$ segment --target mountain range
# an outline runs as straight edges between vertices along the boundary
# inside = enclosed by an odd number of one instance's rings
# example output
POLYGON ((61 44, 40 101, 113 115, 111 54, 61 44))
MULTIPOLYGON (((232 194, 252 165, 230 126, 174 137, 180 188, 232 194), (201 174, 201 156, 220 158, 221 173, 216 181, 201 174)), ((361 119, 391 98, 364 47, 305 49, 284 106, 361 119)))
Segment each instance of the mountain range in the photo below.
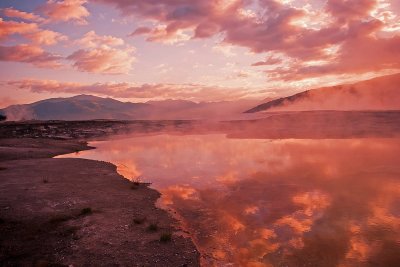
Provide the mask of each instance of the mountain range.
POLYGON ((260 101, 250 100, 229 101, 215 102, 202 102, 198 103, 184 100, 175 100, 149 101, 145 103, 139 103, 123 102, 110 98, 105 98, 89 95, 79 95, 67 98, 56 98, 48 99, 29 104, 17 105, 13 105, 0 110, 0 114, 6 115, 8 120, 16 121, 17 120, 87 120, 102 119, 125 120, 147 120, 152 119, 156 120, 181 119, 203 119, 210 118, 214 119, 223 118, 229 118, 238 114, 240 115, 243 111, 261 102, 260 101))
POLYGON ((110 98, 105 98, 88 95, 80 95, 67 98, 52 98, 29 104, 15 105, 0 109, 0 114, 6 115, 8 120, 88 120, 101 119, 124 120, 165 120, 188 119, 204 119, 223 120, 257 118, 264 117, 266 112, 285 111, 338 110, 344 111, 349 110, 400 110, 400 73, 351 84, 334 86, 309 90, 286 97, 276 99, 224 101, 220 102, 202 102, 198 103, 185 100, 173 100, 151 101, 144 103, 123 102, 110 98))

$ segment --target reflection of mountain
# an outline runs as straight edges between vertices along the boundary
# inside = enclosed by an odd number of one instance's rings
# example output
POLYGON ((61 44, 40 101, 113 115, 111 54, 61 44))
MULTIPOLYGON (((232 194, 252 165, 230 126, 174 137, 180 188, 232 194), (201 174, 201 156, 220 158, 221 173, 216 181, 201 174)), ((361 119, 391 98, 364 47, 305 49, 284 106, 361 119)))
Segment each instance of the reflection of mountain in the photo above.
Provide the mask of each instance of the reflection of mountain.
POLYGON ((57 98, 44 100, 30 104, 10 106, 1 110, 0 113, 6 114, 9 120, 28 120, 32 119, 45 120, 80 120, 103 119, 130 120, 128 119, 196 119, 226 117, 232 116, 236 114, 240 114, 242 110, 255 105, 258 101, 247 100, 219 102, 195 103, 196 102, 178 100, 150 101, 146 103, 137 103, 123 102, 109 98, 104 98, 87 95, 80 95, 75 97, 65 98, 57 98))
POLYGON ((252 113, 264 111, 290 111, 313 110, 400 110, 400 74, 395 74, 353 84, 336 86, 316 89, 305 91, 291 96, 278 99, 264 103, 246 111, 246 113, 252 113))

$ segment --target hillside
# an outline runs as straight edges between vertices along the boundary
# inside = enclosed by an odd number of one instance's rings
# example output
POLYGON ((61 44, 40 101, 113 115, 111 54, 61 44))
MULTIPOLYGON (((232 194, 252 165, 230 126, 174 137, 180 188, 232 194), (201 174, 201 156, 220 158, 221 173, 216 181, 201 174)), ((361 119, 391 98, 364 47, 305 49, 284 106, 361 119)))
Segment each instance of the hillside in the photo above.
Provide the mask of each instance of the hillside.
POLYGON ((280 98, 266 102, 244 112, 246 113, 252 113, 268 111, 295 111, 318 110, 400 110, 400 74, 394 74, 352 84, 334 86, 308 90, 291 96, 280 98))

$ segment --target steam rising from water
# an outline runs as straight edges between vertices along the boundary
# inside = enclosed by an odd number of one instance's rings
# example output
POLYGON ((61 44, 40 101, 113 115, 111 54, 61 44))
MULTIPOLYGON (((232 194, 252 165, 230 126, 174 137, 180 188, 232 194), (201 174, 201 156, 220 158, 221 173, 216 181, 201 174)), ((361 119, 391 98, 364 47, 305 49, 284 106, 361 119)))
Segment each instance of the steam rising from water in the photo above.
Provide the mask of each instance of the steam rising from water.
POLYGON ((336 86, 310 90, 287 97, 275 100, 258 106, 247 112, 271 111, 299 111, 322 110, 400 110, 400 74, 395 74, 353 84, 336 86))
POLYGON ((176 211, 183 219, 201 252, 205 266, 218 266, 229 264, 240 266, 389 266, 399 261, 400 217, 400 170, 398 158, 400 151, 400 139, 347 139, 305 140, 229 139, 222 135, 155 135, 93 143, 97 150, 81 152, 80 157, 110 161, 125 168, 118 168, 127 178, 141 177, 162 193, 162 204, 176 211))

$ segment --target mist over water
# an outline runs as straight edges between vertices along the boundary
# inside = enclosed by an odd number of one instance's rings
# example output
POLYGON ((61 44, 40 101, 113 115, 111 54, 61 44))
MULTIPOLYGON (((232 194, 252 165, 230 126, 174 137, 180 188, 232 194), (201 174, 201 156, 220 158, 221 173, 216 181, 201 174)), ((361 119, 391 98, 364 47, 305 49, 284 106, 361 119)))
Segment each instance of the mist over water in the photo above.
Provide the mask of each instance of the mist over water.
POLYGON ((129 179, 140 179, 145 182, 151 182, 153 187, 162 193, 160 205, 176 211, 201 252, 203 266, 394 266, 399 262, 400 240, 400 142, 400 138, 326 139, 231 139, 222 134, 176 135, 161 134, 152 136, 142 136, 92 143, 97 149, 79 153, 76 157, 108 161, 118 166, 119 173, 129 179))
POLYGON ((400 0, 46 0, 23 1, 1 0, 0 5, 0 154, 0 171, 6 177, 0 187, 0 214, 0 266, 23 265, 29 261, 38 265, 131 265, 176 266, 197 265, 200 251, 202 267, 400 267, 400 0), (153 203, 156 192, 126 181, 115 173, 102 177, 93 177, 92 170, 97 166, 111 172, 110 165, 86 160, 64 161, 76 167, 58 166, 56 160, 48 160, 52 155, 89 148, 86 142, 98 149, 60 156, 83 158, 111 162, 126 179, 148 183, 161 194, 156 206, 165 209, 178 219, 162 221, 166 213, 155 209, 153 203), (102 205, 104 217, 75 215, 75 208, 96 212, 96 206, 77 207, 83 196, 90 203, 113 200, 112 205, 102 205), (142 228, 133 228, 135 220, 148 226, 160 219, 158 233, 143 235, 142 228), (115 176, 99 192, 90 185, 104 178, 115 176), (179 219, 181 227, 172 237, 167 233, 179 219), (89 186, 77 184, 83 175, 92 180, 89 186), (194 241, 179 239, 175 235, 187 233, 194 241), (113 198, 105 198, 113 189, 119 191, 113 198), (64 180, 60 188, 52 180, 64 180))

